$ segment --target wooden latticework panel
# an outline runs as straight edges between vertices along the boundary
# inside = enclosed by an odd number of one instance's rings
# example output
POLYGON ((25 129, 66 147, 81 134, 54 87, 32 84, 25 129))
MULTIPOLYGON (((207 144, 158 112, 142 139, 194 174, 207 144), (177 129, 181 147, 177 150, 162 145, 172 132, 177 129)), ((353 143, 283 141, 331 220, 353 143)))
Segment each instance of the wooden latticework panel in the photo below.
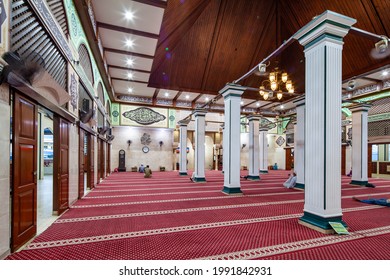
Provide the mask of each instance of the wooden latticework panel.
POLYGON ((43 25, 37 17, 27 1, 21 1, 13 0, 12 5, 11 24, 12 28, 11 35, 11 51, 18 52, 21 57, 32 57, 38 61, 43 61, 42 64, 46 70, 62 88, 67 89, 67 72, 66 61, 64 57, 58 49, 49 34, 45 29, 43 25))

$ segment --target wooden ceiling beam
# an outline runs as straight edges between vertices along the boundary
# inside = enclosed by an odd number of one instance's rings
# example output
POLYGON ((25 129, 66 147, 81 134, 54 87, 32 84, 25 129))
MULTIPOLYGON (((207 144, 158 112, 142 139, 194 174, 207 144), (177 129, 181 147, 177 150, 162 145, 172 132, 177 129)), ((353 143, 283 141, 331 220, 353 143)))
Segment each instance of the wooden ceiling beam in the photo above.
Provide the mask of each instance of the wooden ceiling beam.
POLYGON ((247 107, 259 101, 257 100, 253 100, 255 101, 250 102, 247 104, 243 106, 241 106, 242 109, 247 107))
POLYGON ((120 66, 112 65, 108 65, 108 68, 112 68, 116 69, 125 70, 137 72, 149 74, 152 72, 145 70, 144 70, 133 68, 120 66))
POLYGON ((132 1, 138 2, 144 4, 145 4, 156 7, 166 9, 167 5, 167 1, 155 0, 134 0, 132 1))
POLYGON ((196 101, 197 101, 204 95, 200 94, 192 100, 192 109, 195 109, 196 101))
POLYGON ((158 40, 159 39, 159 35, 157 34, 150 33, 132 29, 121 26, 113 25, 101 22, 97 22, 97 27, 100 28, 116 31, 121 32, 128 34, 140 36, 158 40))
POLYGON ((181 95, 183 92, 184 91, 178 91, 178 93, 176 95, 173 99, 173 106, 176 107, 177 101, 177 100, 181 95))
POLYGON ((379 83, 384 82, 382 80, 373 78, 366 77, 362 77, 359 79, 362 79, 370 81, 377 83, 379 83))
POLYGON ((144 81, 134 80, 122 78, 111 77, 111 80, 124 81, 128 82, 137 83, 148 84, 147 80, 146 82, 144 81))
POLYGON ((154 94, 152 98, 152 104, 155 106, 157 102, 157 97, 159 93, 160 89, 156 88, 154 94))
POLYGON ((131 56, 144 58, 149 59, 154 59, 154 56, 147 55, 138 53, 116 49, 110 48, 104 48, 104 51, 115 53, 131 56))

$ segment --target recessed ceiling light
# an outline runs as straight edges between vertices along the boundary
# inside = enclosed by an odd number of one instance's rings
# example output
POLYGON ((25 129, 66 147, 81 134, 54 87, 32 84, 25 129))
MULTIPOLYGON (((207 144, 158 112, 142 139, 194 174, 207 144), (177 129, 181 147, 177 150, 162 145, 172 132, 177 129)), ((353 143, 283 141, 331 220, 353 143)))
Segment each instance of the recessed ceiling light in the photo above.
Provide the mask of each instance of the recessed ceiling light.
POLYGON ((128 20, 132 20, 134 17, 134 13, 131 11, 126 11, 125 14, 125 18, 128 20))
POLYGON ((130 80, 131 79, 133 78, 133 73, 128 73, 127 76, 130 80))
POLYGON ((239 103, 242 105, 245 103, 242 101, 239 103))
POLYGON ((256 102, 256 106, 259 107, 260 105, 260 103, 258 102, 256 102))
POLYGON ((133 88, 129 87, 128 89, 128 93, 132 93, 133 92, 133 88))
POLYGON ((165 92, 165 97, 168 97, 169 95, 169 93, 167 92, 165 92))
POLYGON ((382 73, 382 76, 388 76, 389 75, 389 71, 388 70, 384 70, 382 73))
POLYGON ((131 39, 127 39, 125 43, 127 47, 131 47, 135 44, 134 43, 131 39))
POLYGON ((206 96, 205 101, 208 102, 209 100, 208 96, 207 98, 206 96))
POLYGON ((133 59, 127 59, 126 64, 130 66, 132 66, 134 63, 133 59))
POLYGON ((189 95, 187 95, 184 97, 188 100, 189 99, 189 95))
POLYGON ((283 109, 284 109, 284 105, 280 105, 280 108, 283 109))

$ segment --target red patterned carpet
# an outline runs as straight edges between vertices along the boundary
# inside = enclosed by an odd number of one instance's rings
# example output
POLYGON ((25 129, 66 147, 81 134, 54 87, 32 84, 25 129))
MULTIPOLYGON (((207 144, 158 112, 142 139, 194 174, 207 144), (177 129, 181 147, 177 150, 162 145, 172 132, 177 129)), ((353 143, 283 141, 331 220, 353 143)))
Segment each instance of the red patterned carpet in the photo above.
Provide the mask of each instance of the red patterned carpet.
POLYGON ((298 218, 303 215, 304 195, 302 190, 283 188, 282 184, 287 178, 287 171, 272 171, 268 174, 262 174, 260 181, 241 180, 241 186, 244 196, 228 196, 222 193, 223 177, 220 171, 207 171, 206 176, 207 183, 192 183, 188 177, 180 177, 177 172, 153 172, 153 178, 146 179, 139 173, 113 173, 82 199, 78 201, 51 226, 21 251, 10 255, 7 259, 19 260, 24 259, 118 260, 125 259, 133 260, 170 259, 272 259, 295 260, 357 260, 390 260, 390 208, 365 204, 352 200, 352 196, 361 197, 390 197, 390 181, 379 179, 369 179, 377 188, 371 188, 349 185, 350 177, 342 177, 342 197, 343 219, 349 226, 350 235, 325 235, 298 224, 298 218))

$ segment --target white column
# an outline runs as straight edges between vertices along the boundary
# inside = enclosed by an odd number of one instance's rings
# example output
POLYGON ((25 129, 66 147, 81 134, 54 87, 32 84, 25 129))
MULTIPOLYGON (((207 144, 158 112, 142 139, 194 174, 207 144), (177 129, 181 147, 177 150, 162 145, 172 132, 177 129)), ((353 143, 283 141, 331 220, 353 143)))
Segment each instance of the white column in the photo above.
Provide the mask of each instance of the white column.
POLYGON ((367 173, 368 163, 368 111, 371 106, 367 104, 360 104, 353 106, 349 107, 352 113, 352 179, 351 184, 364 185, 368 185, 368 171, 367 173))
POLYGON ((224 175, 224 187, 222 191, 227 194, 241 194, 242 192, 240 188, 240 149, 241 151, 240 142, 240 124, 241 96, 246 88, 240 86, 231 84, 227 84, 220 92, 224 98, 224 116, 225 120, 224 125, 224 136, 223 141, 224 145, 223 149, 224 175))
POLYGON ((305 185, 305 170, 304 166, 305 160, 305 152, 304 148, 305 144, 305 98, 303 97, 293 101, 296 105, 296 114, 297 122, 294 128, 294 170, 297 175, 297 179, 295 187, 297 188, 304 189, 305 185))
POLYGON ((226 145, 225 138, 226 140, 225 128, 225 124, 223 124, 221 125, 222 131, 222 138, 223 136, 222 141, 222 173, 224 173, 225 168, 226 164, 224 154, 225 149, 226 145))
POLYGON ((178 122, 178 123, 180 127, 180 135, 179 152, 180 150, 179 159, 179 165, 180 165, 179 169, 179 174, 180 176, 184 176, 188 175, 187 172, 187 149, 186 151, 187 145, 187 128, 189 121, 190 120, 183 120, 178 122))
POLYGON ((205 122, 205 118, 207 111, 199 109, 196 109, 194 113, 195 121, 195 168, 193 178, 193 182, 206 182, 205 175, 205 122))
POLYGON ((268 128, 266 127, 261 127, 259 130, 259 139, 260 145, 259 143, 260 151, 259 149, 260 163, 260 173, 264 174, 268 173, 268 141, 267 137, 268 133, 268 128))
POLYGON ((260 116, 250 115, 249 117, 248 115, 249 127, 249 165, 248 163, 249 169, 248 180, 260 180, 259 173, 259 124, 260 116))
POLYGON ((298 222, 323 233, 334 233, 329 221, 346 224, 342 221, 341 196, 341 126, 342 52, 343 38, 347 33, 356 20, 330 11, 326 11, 312 20, 294 35, 305 48, 305 94, 305 156, 305 193, 304 214, 298 222))

